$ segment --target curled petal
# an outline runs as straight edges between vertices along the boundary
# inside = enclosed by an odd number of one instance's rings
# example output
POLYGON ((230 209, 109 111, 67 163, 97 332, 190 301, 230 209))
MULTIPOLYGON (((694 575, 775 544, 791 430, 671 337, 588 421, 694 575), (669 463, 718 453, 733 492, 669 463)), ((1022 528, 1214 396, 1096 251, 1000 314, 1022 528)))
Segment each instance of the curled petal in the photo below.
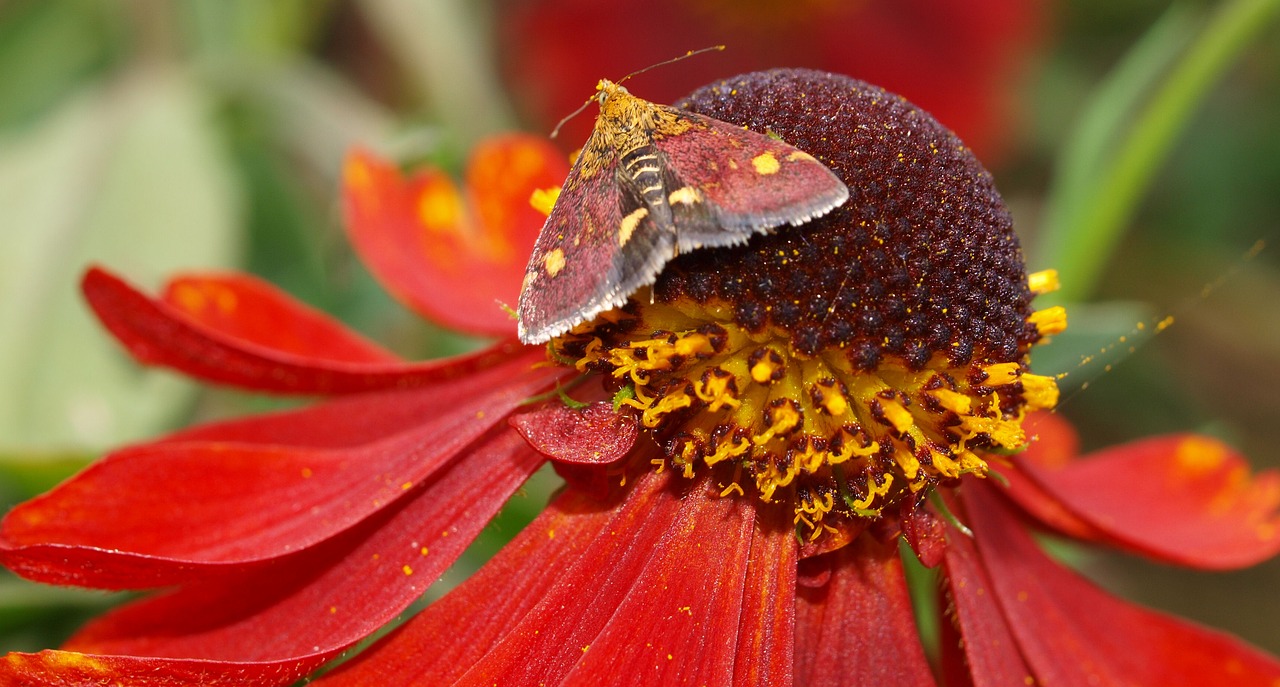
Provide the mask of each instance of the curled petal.
POLYGON ((523 280, 528 256, 546 218, 528 204, 533 191, 560 185, 568 173, 568 160, 543 138, 516 134, 492 138, 476 147, 468 166, 465 192, 440 170, 428 169, 407 181, 394 166, 360 150, 349 156, 343 173, 346 222, 351 242, 388 290, 425 317, 460 330, 482 335, 509 336, 515 331, 515 322, 500 304, 515 304, 523 280))
POLYGON ((627 457, 638 435, 638 423, 634 415, 615 412, 610 401, 600 401, 581 409, 569 407, 559 402, 552 402, 533 410, 513 415, 510 419, 511 425, 538 451, 552 460, 574 464, 605 465, 615 463, 627 457))
POLYGON ((908 591, 896 546, 881 544, 868 534, 863 534, 845 547, 826 555, 826 560, 812 559, 810 565, 825 564, 831 566, 831 575, 821 587, 798 587, 796 618, 795 656, 795 684, 817 687, 846 685, 855 674, 860 685, 932 686, 934 682, 918 636, 908 591))
POLYGON ((1121 601, 1047 558, 1020 525, 1014 513, 984 484, 970 483, 963 494, 981 558, 998 601, 1026 659, 1041 685, 1092 686, 1104 675, 1110 684, 1179 686, 1220 685, 1271 687, 1280 682, 1280 662, 1234 637, 1121 601))
POLYGON ((526 397, 549 384, 551 369, 529 370, 527 361, 516 359, 471 378, 472 384, 372 395, 337 404, 352 415, 326 427, 313 424, 333 411, 322 406, 257 421, 259 431, 269 437, 272 424, 296 430, 309 423, 320 433, 331 432, 383 408, 418 416, 418 422, 400 432, 361 444, 316 447, 245 443, 224 432, 224 438, 173 438, 120 450, 50 492, 15 508, 0 525, 0 558, 19 573, 38 580, 104 588, 137 588, 174 584, 219 570, 262 562, 306 548, 342 532, 400 498, 450 461, 526 397))
MULTIPOLYGON (((103 323, 141 363, 170 367, 201 380, 267 392, 298 394, 336 394, 417 387, 463 376, 500 363, 521 348, 511 340, 481 351, 451 359, 418 364, 370 360, 372 351, 355 354, 357 335, 344 333, 346 344, 328 350, 323 344, 278 348, 283 337, 264 334, 252 325, 232 324, 224 320, 235 315, 232 311, 219 320, 204 314, 193 317, 188 306, 146 296, 116 276, 100 268, 89 269, 81 286, 89 303, 103 323), (312 354, 323 348, 329 357, 316 357, 312 354), (240 337, 246 331, 253 332, 253 338, 240 337)), ((241 304, 241 312, 261 312, 286 302, 279 293, 273 305, 241 304)), ((336 323, 303 318, 312 331, 336 328, 336 323)), ((236 293, 245 299, 260 295, 254 290, 242 289, 236 293)), ((284 308, 295 314, 306 311, 299 304, 284 308)))
POLYGON ((21 674, 36 684, 58 684, 60 666, 69 660, 100 665, 99 683, 112 684, 111 679, 132 685, 219 684, 288 684, 387 623, 416 599, 462 552, 509 496, 543 461, 513 433, 503 432, 483 439, 468 460, 460 461, 416 490, 411 498, 328 542, 260 569, 221 577, 127 605, 92 622, 69 641, 65 651, 33 655, 13 654, 0 667, 0 685, 21 674), (264 677, 258 681, 235 682, 242 675, 264 677), (152 672, 136 673, 143 662, 152 672), (198 673, 204 683, 186 678, 198 673))
POLYGON ((1231 569, 1255 564, 1280 553, 1280 473, 1270 471, 1251 476, 1246 460, 1219 441, 1196 435, 1171 435, 1111 448, 1056 467, 1029 460, 1019 466, 1034 484, 1095 533, 1092 537, 1159 560, 1205 569, 1231 569))

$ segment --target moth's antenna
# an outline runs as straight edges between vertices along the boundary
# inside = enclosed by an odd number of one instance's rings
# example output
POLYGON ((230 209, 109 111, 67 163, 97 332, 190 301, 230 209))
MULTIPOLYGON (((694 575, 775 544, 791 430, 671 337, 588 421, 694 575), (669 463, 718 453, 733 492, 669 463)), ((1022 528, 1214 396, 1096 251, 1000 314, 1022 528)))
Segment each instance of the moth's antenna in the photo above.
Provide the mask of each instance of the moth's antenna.
POLYGON ((675 58, 654 64, 631 73, 623 77, 614 83, 619 84, 633 77, 648 71, 654 68, 671 64, 696 55, 714 51, 723 51, 727 47, 724 45, 717 45, 695 50, 691 50, 682 55, 675 58))
POLYGON ((571 113, 560 120, 550 134, 550 138, 556 138, 561 128, 570 120, 579 114, 592 102, 597 98, 594 95, 589 98, 581 105, 571 113))
MULTIPOLYGON (((654 64, 626 75, 614 83, 620 84, 628 79, 657 67, 667 65, 696 55, 714 51, 723 51, 726 45, 717 45, 695 50, 691 50, 678 57, 654 64)), ((560 120, 550 134, 550 138, 556 138, 562 127, 570 120, 579 114, 592 102, 598 97, 594 95, 589 98, 578 108, 560 120)))

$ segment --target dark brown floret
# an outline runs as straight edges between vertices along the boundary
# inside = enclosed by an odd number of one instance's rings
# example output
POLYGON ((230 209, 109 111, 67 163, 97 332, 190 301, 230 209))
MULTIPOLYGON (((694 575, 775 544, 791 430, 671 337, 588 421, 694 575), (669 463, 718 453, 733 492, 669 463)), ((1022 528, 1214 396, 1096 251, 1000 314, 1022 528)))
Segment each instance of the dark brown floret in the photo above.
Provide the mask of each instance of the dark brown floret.
POLYGON ((810 357, 825 349, 841 348, 857 368, 871 371, 889 354, 920 370, 937 353, 960 365, 974 359, 993 362, 1016 361, 1040 335, 1027 321, 1031 300, 1019 246, 1008 213, 987 172, 957 138, 926 113, 897 96, 851 78, 804 70, 777 70, 746 75, 699 89, 678 105, 700 113, 776 135, 823 161, 850 187, 850 201, 815 221, 754 238, 746 248, 698 250, 671 261, 654 287, 658 302, 669 302, 683 296, 701 303, 718 300, 730 303, 738 325, 754 332, 770 327, 788 334, 794 353, 810 357))

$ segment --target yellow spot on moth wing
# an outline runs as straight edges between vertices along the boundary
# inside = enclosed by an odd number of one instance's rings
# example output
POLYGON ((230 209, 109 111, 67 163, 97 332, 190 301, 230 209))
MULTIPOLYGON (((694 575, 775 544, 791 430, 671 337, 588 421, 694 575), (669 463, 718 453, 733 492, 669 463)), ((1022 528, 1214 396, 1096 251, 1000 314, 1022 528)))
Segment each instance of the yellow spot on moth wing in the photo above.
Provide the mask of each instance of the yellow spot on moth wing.
POLYGON ((622 220, 619 226, 619 234, 618 238, 619 246, 624 246, 628 242, 639 223, 642 220, 649 214, 647 208, 638 208, 625 216, 622 220))
POLYGON ((751 162, 756 173, 762 175, 769 175, 777 173, 780 168, 780 163, 773 153, 766 151, 753 158, 751 162))
POLYGON ((700 192, 695 188, 691 186, 684 186, 671 193, 668 198, 669 204, 693 204, 703 201, 700 192))
POLYGON ((816 159, 811 155, 800 150, 794 150, 785 158, 789 161, 811 161, 816 162, 816 159))
POLYGON ((557 276, 563 269, 566 263, 564 252, 558 248, 549 253, 544 260, 544 267, 548 276, 553 277, 557 276))

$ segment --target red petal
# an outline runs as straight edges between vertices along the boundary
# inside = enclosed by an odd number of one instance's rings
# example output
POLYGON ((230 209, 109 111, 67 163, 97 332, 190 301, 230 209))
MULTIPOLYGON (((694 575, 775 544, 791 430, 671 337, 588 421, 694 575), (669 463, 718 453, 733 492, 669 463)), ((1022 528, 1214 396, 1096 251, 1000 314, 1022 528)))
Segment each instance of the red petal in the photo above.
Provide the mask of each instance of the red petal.
POLYGON ((146 657, 89 655, 70 651, 46 650, 34 654, 9 652, 0 663, 0 678, 10 687, 86 687, 92 685, 127 685, 134 687, 250 687, 286 684, 292 681, 291 675, 304 675, 323 663, 323 658, 315 657, 290 663, 282 667, 278 662, 251 662, 231 663, 190 660, 182 661, 146 657))
POLYGON ((680 500, 666 493, 667 476, 647 473, 639 479, 603 533, 593 540, 576 563, 559 573, 556 583, 530 612, 523 617, 494 648, 479 661, 453 687, 468 685, 487 686, 497 679, 515 685, 557 684, 583 655, 583 647, 589 646, 611 617, 681 510, 680 500))
POLYGON ((735 656, 734 687, 773 687, 792 684, 795 634, 797 547, 793 528, 787 523, 770 523, 763 513, 753 535, 735 656))
POLYGON ((82 285, 86 298, 104 324, 142 363, 167 366, 207 381, 269 392, 304 394, 334 394, 417 387, 464 376, 502 362, 522 349, 513 342, 504 342, 483 351, 451 359, 425 363, 357 362, 350 360, 321 359, 300 354, 294 350, 270 348, 257 341, 235 338, 226 331, 212 328, 170 304, 144 295, 116 276, 96 267, 86 273, 82 285))
POLYGON ((610 401, 600 401, 581 409, 570 408, 562 403, 553 401, 537 409, 513 415, 509 421, 533 448, 552 460, 576 464, 605 465, 615 463, 627 457, 638 435, 638 424, 635 415, 615 412, 610 401))
POLYGON ((1020 468, 1049 495, 1059 501, 1066 510, 1096 530, 1107 541, 1157 559, 1197 568, 1230 569, 1255 564, 1280 553, 1280 473, 1270 471, 1251 476, 1246 461, 1224 444, 1203 436, 1177 435, 1140 441, 1102 451, 1055 470, 1028 460, 1020 468))
MULTIPOLYGON (((549 369, 529 371, 524 363, 512 363, 475 375, 468 384, 363 397, 340 405, 356 419, 391 406, 418 415, 418 422, 397 434, 370 438, 369 443, 331 448, 308 448, 275 444, 251 444, 212 440, 169 440, 120 450, 50 492, 13 509, 0 528, 0 552, 7 566, 40 581, 110 588, 135 588, 173 584, 216 569, 267 560, 312 546, 371 516, 447 463, 531 393, 545 386, 549 369)), ((298 426, 330 411, 324 408, 275 417, 277 423, 298 426)))
MULTIPOLYGON (((967 675, 975 687, 998 687, 1035 684, 1009 627, 996 602, 992 587, 971 538, 952 527, 948 527, 945 554, 945 568, 947 587, 961 635, 967 675)), ((942 622, 949 625, 945 617, 942 622)))
POLYGON ((979 551, 996 596, 1027 660, 1041 684, 1066 686, 1106 684, 1180 686, 1219 685, 1273 687, 1280 681, 1280 662, 1233 637, 1121 601, 1045 557, 1011 512, 984 484, 969 483, 963 493, 979 551))
POLYGON ((912 608, 896 546, 879 544, 872 536, 864 534, 845 547, 827 555, 832 572, 824 587, 801 587, 797 589, 795 653, 795 684, 812 687, 837 686, 851 684, 908 686, 935 685, 916 630, 912 608))
POLYGON ((569 490, 552 502, 542 514, 474 575, 379 642, 314 683, 326 687, 411 687, 424 684, 449 684, 482 657, 561 579, 550 571, 567 570, 614 517, 613 511, 579 491, 569 490))
POLYGON ((530 206, 532 191, 561 185, 568 172, 568 160, 544 139, 516 134, 493 138, 474 149, 467 171, 466 197, 446 175, 437 170, 426 170, 407 182, 393 166, 365 152, 355 151, 347 160, 344 175, 344 196, 348 233, 353 244, 389 291, 426 317, 456 329, 484 335, 509 336, 514 332, 515 322, 500 304, 515 304, 524 276, 527 260, 545 217, 530 206))
POLYGON ((942 519, 932 512, 924 502, 912 500, 906 503, 901 509, 900 521, 903 539, 906 541, 921 563, 928 568, 936 567, 944 559, 946 543, 946 529, 942 519))
POLYGON ((356 334, 326 314, 304 305, 268 283, 246 275, 206 275, 183 275, 169 281, 161 300, 208 328, 245 342, 307 358, 358 363, 400 363, 399 358, 356 334))
POLYGON ((1065 535, 1087 541, 1099 541, 1105 538, 1095 528, 1065 507, 1060 500, 1049 494, 1020 467, 1030 464, 1039 464, 1057 468, 1071 463, 1078 454, 1079 441, 1074 429, 1056 412, 1038 412, 1030 414, 1025 425, 1031 441, 1027 450, 1013 457, 1013 465, 999 469, 1002 476, 1009 484, 1008 495, 1024 509, 1047 526, 1065 535))
MULTIPOLYGON (((455 560, 507 498, 542 462, 515 433, 505 432, 486 440, 474 453, 425 485, 413 498, 333 540, 262 570, 220 578, 128 605, 94 621, 68 643, 69 650, 102 654, 107 669, 118 663, 129 664, 132 655, 172 658, 150 663, 156 671, 128 684, 167 686, 174 683, 168 677, 203 669, 209 685, 232 681, 243 671, 272 671, 272 679, 261 684, 288 684, 383 625, 404 610, 455 560)), ((39 684, 56 683, 59 660, 45 661, 39 684)), ((6 675, 7 666, 0 664, 0 684, 6 675)))
MULTIPOLYGON (((736 655, 726 649, 737 646, 755 519, 754 501, 722 497, 706 491, 708 485, 696 483, 683 501, 681 511, 611 618, 561 685, 589 687, 615 682, 620 675, 635 685, 733 685, 736 655)), ((788 684, 780 674, 774 684, 788 684)), ((778 585, 772 579, 765 585, 778 585)))

